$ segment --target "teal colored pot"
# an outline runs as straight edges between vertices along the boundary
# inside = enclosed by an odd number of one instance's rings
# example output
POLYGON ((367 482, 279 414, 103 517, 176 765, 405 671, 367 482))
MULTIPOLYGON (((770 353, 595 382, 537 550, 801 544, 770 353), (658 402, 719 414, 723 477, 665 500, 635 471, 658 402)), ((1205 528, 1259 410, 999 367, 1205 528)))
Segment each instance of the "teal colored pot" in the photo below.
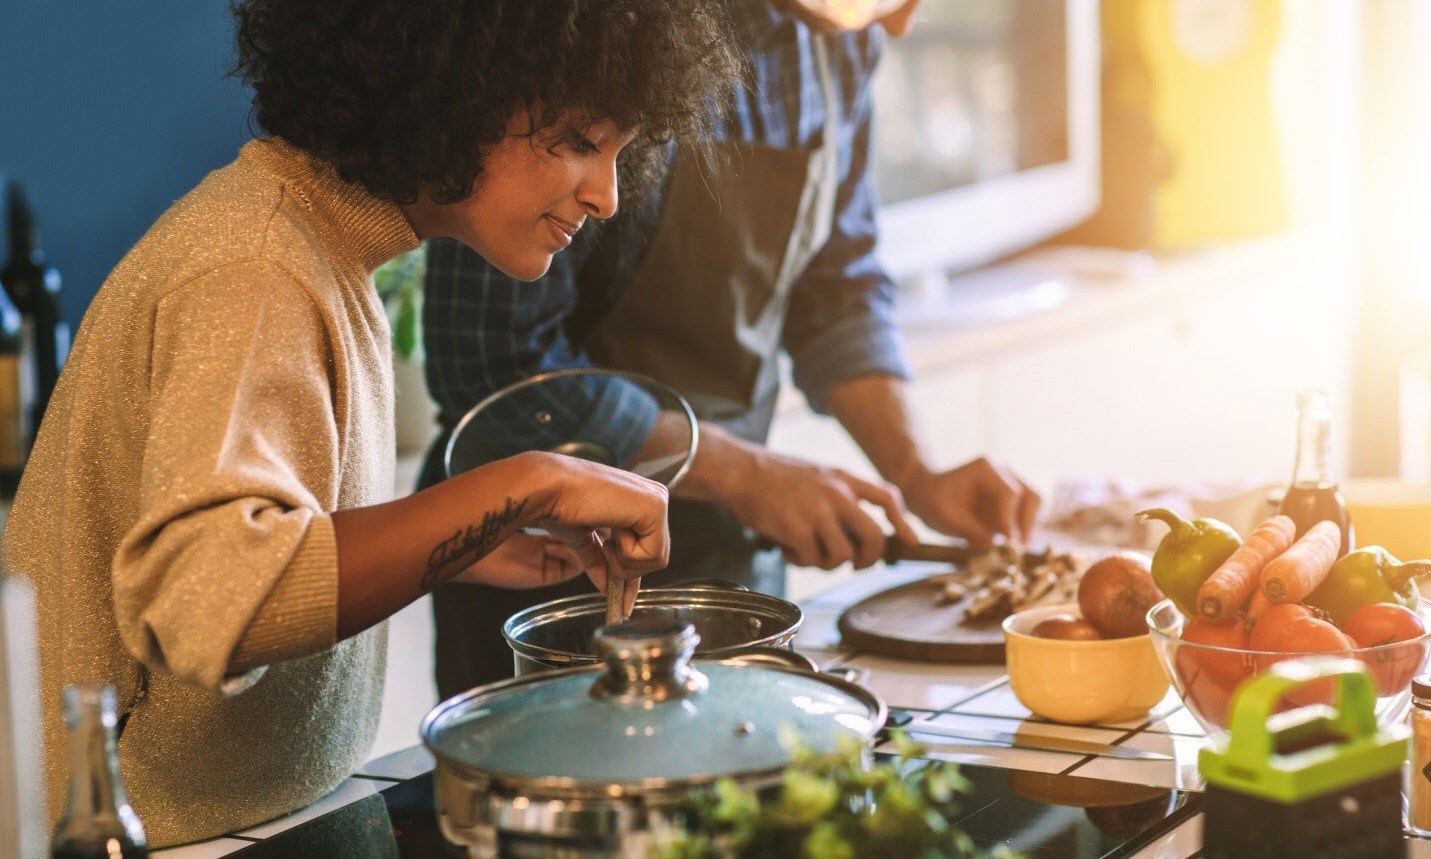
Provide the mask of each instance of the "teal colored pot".
POLYGON ((517 845, 550 844, 532 855, 595 856, 643 855, 651 833, 674 821, 669 815, 694 790, 725 776, 757 789, 777 786, 790 757, 780 738, 788 730, 815 751, 833 751, 844 737, 868 744, 885 723, 886 706, 874 693, 844 678, 742 658, 692 660, 699 637, 690 624, 650 615, 599 629, 595 645, 604 665, 546 671, 480 687, 439 704, 422 722, 421 739, 436 759, 436 800, 442 834, 474 856, 503 855, 517 845))

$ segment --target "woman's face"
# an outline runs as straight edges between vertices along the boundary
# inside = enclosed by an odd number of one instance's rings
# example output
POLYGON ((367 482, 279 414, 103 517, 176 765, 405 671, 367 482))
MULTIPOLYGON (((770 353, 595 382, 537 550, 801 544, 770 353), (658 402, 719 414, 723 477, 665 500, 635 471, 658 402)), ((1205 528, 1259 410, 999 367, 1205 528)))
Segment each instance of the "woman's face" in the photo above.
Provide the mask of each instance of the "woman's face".
POLYGON ((483 168, 469 196, 453 204, 438 204, 425 194, 417 203, 404 208, 419 238, 452 237, 472 248, 498 269, 519 280, 532 281, 546 273, 555 254, 568 246, 587 218, 608 219, 617 212, 616 156, 635 136, 619 130, 610 122, 587 124, 565 121, 532 136, 526 111, 519 111, 512 119, 507 137, 484 153, 483 168))

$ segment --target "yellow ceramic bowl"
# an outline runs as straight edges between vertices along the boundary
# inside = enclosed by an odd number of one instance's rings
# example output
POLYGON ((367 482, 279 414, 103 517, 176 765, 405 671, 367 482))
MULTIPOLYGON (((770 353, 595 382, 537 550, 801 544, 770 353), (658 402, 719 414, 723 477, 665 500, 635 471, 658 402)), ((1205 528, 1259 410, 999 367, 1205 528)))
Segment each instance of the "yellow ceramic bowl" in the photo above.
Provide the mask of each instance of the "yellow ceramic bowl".
POLYGON ((1431 485, 1403 483, 1393 479, 1359 479, 1344 482, 1342 490, 1355 532, 1357 546, 1381 545, 1402 561, 1431 557, 1431 485))
POLYGON ((1158 659, 1148 635, 1109 640, 1077 641, 1034 637, 1030 631, 1043 620, 1060 614, 1081 617, 1076 603, 1027 609, 1004 619, 1007 668, 1012 690, 1020 702, 1037 715, 1050 720, 1076 724, 1125 721, 1142 715, 1165 696, 1170 682, 1158 659))

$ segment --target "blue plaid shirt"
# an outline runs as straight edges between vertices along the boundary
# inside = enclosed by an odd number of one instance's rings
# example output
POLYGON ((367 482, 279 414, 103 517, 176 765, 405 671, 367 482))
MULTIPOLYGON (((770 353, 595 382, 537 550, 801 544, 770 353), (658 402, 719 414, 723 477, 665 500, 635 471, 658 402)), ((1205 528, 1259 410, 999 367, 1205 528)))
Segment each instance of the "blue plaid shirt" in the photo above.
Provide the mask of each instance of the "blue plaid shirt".
MULTIPOLYGON (((871 173, 871 81, 885 36, 881 29, 821 36, 763 0, 731 0, 739 38, 752 70, 750 85, 739 88, 731 110, 716 118, 713 136, 784 148, 807 147, 818 143, 827 109, 810 40, 825 38, 840 114, 836 119, 839 186, 830 238, 793 286, 781 344, 791 357, 793 379, 813 408, 820 412, 832 387, 865 373, 910 377, 894 321, 894 285, 876 259, 875 193, 871 173)), ((555 257, 549 273, 533 283, 521 283, 492 268, 478 254, 450 239, 429 242, 423 316, 428 386, 450 428, 468 408, 504 385, 545 371, 592 364, 580 345, 580 331, 629 281, 647 237, 656 230, 659 198, 596 230, 583 230, 572 247, 555 257)), ((619 384, 588 386, 589 399, 571 399, 568 389, 552 392, 550 439, 526 439, 528 444, 561 441, 598 413, 609 422, 621 462, 639 445, 654 416, 655 402, 619 384)))

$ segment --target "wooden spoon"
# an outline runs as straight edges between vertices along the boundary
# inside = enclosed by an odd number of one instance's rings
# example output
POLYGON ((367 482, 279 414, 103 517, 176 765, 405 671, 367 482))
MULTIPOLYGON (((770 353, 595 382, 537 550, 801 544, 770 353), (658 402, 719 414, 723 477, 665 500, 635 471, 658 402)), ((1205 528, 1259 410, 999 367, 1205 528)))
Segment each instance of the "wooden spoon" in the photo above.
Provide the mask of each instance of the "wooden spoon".
MULTIPOLYGON (((629 616, 626 610, 626 596, 628 588, 628 580, 621 577, 622 568, 613 548, 609 543, 602 543, 602 550, 606 561, 607 571, 605 594, 606 598, 606 615, 605 620, 608 625, 626 620, 629 616)), ((629 586, 633 594, 639 586, 639 580, 629 580, 629 586)))

